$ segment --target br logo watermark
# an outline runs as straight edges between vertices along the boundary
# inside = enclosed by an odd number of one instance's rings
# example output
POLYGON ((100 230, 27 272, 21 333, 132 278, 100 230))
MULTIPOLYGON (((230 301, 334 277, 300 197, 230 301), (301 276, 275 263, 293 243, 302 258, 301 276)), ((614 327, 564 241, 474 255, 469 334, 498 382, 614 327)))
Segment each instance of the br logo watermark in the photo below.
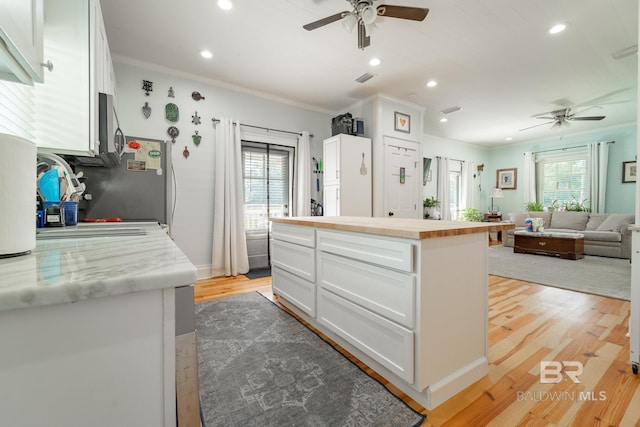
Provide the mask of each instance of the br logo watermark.
MULTIPOLYGON (((581 384, 580 377, 584 371, 584 367, 582 363, 578 361, 540 361, 540 378, 539 382, 542 384, 558 384, 564 381, 570 381, 575 384, 581 384)), ((563 390, 554 391, 553 389, 549 391, 544 390, 528 391, 517 391, 517 397, 518 401, 530 400, 533 401, 558 401, 562 400, 575 401, 603 401, 607 399, 605 390, 598 392, 591 390, 563 390)))
POLYGON ((578 377, 583 374, 584 368, 582 363, 578 361, 540 361, 540 383, 545 384, 556 384, 561 382, 565 376, 574 383, 579 384, 582 383, 578 377))

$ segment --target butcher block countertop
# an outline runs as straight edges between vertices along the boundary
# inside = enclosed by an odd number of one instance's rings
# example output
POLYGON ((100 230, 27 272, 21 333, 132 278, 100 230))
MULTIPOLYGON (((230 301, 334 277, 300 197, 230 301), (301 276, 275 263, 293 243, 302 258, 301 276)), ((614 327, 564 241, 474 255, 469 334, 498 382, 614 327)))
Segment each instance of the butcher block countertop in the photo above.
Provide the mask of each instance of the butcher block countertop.
POLYGON ((269 218, 273 222, 322 228, 344 231, 349 231, 395 237, 415 239, 421 239, 452 236, 493 231, 506 231, 515 227, 514 223, 486 222, 467 222, 413 219, 373 217, 350 217, 346 216, 332 217, 308 216, 310 217, 269 218))

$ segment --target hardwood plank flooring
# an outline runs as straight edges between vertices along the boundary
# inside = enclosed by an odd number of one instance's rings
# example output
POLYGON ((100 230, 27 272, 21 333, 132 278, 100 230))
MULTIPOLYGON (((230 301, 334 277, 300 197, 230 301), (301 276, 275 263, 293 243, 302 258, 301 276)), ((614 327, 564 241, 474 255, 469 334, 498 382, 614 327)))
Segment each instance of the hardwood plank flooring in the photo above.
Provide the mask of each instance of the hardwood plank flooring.
MULTIPOLYGON (((497 276, 489 276, 489 374, 432 411, 426 410, 339 346, 320 333, 322 337, 371 376, 377 379, 412 408, 428 416, 423 426, 622 426, 640 425, 640 377, 632 374, 629 359, 629 340, 626 336, 630 305, 627 301, 580 293, 497 276), (540 379, 540 361, 579 361, 585 368, 579 377, 580 383, 574 383, 566 373, 576 369, 570 366, 563 370, 562 381, 556 384, 541 384, 540 379)), ((278 297, 272 294, 270 276, 251 280, 242 275, 235 278, 217 278, 198 281, 195 288, 196 303, 248 292, 257 291, 278 304, 278 297)))

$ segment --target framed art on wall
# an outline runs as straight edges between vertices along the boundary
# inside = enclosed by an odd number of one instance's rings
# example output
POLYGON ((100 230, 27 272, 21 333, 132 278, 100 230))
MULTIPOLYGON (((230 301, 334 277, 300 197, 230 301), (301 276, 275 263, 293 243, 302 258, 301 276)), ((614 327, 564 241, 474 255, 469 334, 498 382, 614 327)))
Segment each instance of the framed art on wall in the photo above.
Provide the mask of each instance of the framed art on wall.
POLYGON ((517 189, 517 168, 510 168, 508 169, 500 169, 496 171, 496 180, 497 178, 496 186, 499 188, 504 190, 509 189, 517 189))
POLYGON ((404 114, 396 111, 394 114, 395 121, 394 125, 394 129, 401 132, 410 133, 410 115, 404 114))
POLYGON ((636 182, 637 178, 636 171, 636 161, 626 161, 628 162, 623 162, 622 183, 629 183, 636 182))

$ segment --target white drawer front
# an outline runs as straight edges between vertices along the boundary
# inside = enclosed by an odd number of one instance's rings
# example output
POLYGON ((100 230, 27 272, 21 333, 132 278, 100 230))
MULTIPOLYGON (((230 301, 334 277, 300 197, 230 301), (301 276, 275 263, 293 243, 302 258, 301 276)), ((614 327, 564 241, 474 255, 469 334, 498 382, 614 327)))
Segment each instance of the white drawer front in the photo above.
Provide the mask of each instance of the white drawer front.
POLYGON ((318 261, 319 286, 328 290, 389 319, 399 323, 409 328, 414 329, 414 306, 415 284, 416 280, 414 275, 386 269, 335 255, 321 252, 318 261))
POLYGON ((360 234, 354 234, 340 233, 318 230, 318 246, 321 251, 332 253, 363 261, 380 265, 408 272, 413 272, 413 248, 412 243, 364 236, 360 234))
POLYGON ((272 225, 272 238, 278 240, 285 241, 309 247, 314 248, 316 243, 316 237, 315 228, 306 226, 293 225, 274 222, 272 225))
POLYGON ((272 267, 272 286, 274 293, 285 298, 311 317, 315 317, 316 297, 315 293, 316 289, 315 285, 276 267, 272 267))
POLYGON ((414 341, 413 332, 342 298, 323 289, 319 288, 317 301, 318 321, 395 374, 409 383, 414 383, 414 341))
POLYGON ((315 282, 316 274, 316 270, 315 249, 277 240, 271 240, 272 248, 271 261, 272 265, 288 271, 302 278, 311 282, 315 282))

